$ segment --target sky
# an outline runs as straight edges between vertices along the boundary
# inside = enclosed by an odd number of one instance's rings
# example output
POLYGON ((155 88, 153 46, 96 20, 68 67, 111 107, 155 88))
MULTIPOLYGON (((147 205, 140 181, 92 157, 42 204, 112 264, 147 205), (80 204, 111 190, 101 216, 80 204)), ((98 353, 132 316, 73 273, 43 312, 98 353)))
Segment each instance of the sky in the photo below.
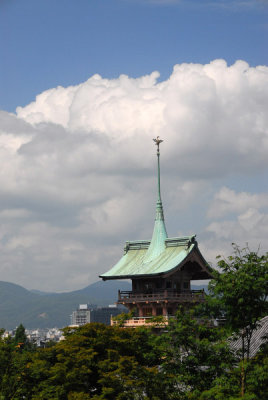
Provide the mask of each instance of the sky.
POLYGON ((161 187, 168 237, 196 234, 199 247, 206 260, 215 267, 217 254, 227 256, 232 253, 231 242, 263 253, 267 251, 268 235, 268 63, 267 50, 268 28, 267 20, 268 2, 264 0, 187 0, 0 0, 0 280, 12 282, 30 289, 60 292, 80 289, 98 280, 98 276, 112 267, 122 255, 125 240, 150 239, 153 230, 157 192, 156 148, 152 139, 159 135, 164 141, 161 145, 161 187))

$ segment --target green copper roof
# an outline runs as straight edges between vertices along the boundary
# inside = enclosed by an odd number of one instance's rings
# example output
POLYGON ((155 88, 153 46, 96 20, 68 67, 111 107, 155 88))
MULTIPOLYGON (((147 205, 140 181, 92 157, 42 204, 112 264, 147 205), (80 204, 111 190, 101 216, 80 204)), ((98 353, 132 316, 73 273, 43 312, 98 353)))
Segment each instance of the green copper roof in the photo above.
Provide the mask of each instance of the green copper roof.
POLYGON ((185 259, 193 250, 196 247, 195 236, 188 236, 190 237, 172 238, 166 239, 164 242, 164 250, 156 256, 156 252, 152 253, 149 253, 152 242, 146 241, 142 241, 126 242, 125 254, 114 267, 100 277, 104 279, 121 279, 147 275, 157 275, 166 273, 172 270, 182 263, 185 259))

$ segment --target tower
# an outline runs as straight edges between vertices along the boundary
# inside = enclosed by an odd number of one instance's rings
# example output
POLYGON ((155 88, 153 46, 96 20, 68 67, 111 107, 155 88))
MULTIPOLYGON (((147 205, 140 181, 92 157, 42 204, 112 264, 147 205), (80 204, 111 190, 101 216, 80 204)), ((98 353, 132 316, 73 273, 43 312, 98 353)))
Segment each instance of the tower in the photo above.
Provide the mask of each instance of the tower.
POLYGON ((160 315, 167 317, 174 315, 179 305, 188 306, 193 303, 203 302, 205 298, 203 291, 191 290, 191 280, 212 279, 211 270, 199 250, 195 235, 180 237, 168 238, 165 225, 163 207, 161 198, 160 175, 160 152, 159 147, 162 141, 157 137, 154 141, 157 147, 157 193, 156 214, 152 238, 151 240, 127 241, 124 250, 124 256, 109 271, 99 276, 104 280, 113 279, 132 279, 132 291, 118 291, 118 303, 124 305, 137 316, 127 322, 127 326, 136 326, 145 323, 147 318, 160 315))

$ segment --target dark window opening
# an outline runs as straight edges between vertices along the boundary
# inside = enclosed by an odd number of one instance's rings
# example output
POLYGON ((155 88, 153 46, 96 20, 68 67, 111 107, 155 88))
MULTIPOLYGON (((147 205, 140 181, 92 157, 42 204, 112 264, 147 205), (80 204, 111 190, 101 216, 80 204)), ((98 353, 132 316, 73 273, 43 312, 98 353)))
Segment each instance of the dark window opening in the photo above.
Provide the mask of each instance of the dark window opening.
POLYGON ((162 307, 157 307, 156 310, 156 315, 158 316, 163 314, 163 310, 162 307))
POLYGON ((145 292, 148 293, 152 293, 152 283, 145 283, 144 288, 145 288, 145 292))
POLYGON ((162 281, 156 281, 156 288, 158 289, 162 288, 162 281))
POLYGON ((152 308, 150 307, 146 307, 144 308, 143 309, 143 315, 146 316, 152 316, 152 308))

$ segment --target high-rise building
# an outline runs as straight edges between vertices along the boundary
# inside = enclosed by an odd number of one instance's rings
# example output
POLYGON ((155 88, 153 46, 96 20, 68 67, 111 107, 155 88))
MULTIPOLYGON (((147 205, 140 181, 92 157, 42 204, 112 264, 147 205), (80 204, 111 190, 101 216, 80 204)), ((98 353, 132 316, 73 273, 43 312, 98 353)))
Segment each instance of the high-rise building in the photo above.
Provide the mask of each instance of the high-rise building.
POLYGON ((103 323, 107 325, 111 324, 112 317, 116 316, 120 314, 128 311, 125 307, 113 305, 109 305, 111 306, 97 308, 92 310, 91 315, 91 322, 96 322, 103 323))
POLYGON ((71 317, 71 324, 80 326, 91 322, 91 314, 92 306, 87 304, 80 304, 77 310, 72 312, 71 317))
POLYGON ((111 318, 122 313, 127 311, 126 307, 114 305, 110 305, 107 307, 98 307, 86 304, 80 304, 77 310, 72 312, 71 319, 71 325, 76 326, 81 326, 90 323, 97 322, 109 325, 111 324, 111 318))

